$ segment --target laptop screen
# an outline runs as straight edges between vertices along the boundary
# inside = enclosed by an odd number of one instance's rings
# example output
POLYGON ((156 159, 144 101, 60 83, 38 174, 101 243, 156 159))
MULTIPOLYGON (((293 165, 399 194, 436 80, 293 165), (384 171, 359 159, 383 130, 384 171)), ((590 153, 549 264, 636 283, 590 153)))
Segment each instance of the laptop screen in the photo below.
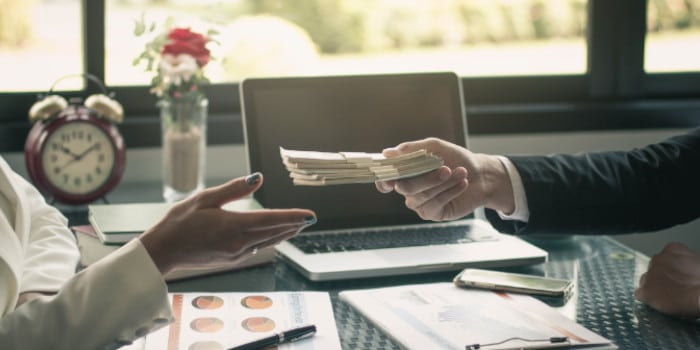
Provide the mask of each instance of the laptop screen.
POLYGON ((328 186, 295 186, 281 160, 279 148, 332 152, 379 152, 402 142, 436 136, 462 146, 466 146, 466 128, 460 80, 455 73, 435 73, 271 78, 250 78, 241 83, 241 95, 249 172, 263 172, 265 183, 253 196, 266 208, 307 208, 316 211, 318 223, 306 230, 318 230, 410 224, 423 222, 416 214, 405 207, 403 197, 395 193, 383 194, 378 192, 373 184, 334 185, 328 186))

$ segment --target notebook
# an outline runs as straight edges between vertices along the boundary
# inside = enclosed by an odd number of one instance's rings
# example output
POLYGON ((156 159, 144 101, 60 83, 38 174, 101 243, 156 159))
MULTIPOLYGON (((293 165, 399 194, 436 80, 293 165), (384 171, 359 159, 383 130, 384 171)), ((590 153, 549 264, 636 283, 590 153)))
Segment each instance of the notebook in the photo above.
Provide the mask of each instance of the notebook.
POLYGON ((261 171, 264 176, 264 185, 253 195, 262 206, 268 208, 309 208, 316 212, 319 221, 296 237, 277 246, 277 254, 311 280, 329 280, 384 276, 438 271, 459 270, 465 267, 495 267, 546 262, 546 252, 516 237, 500 234, 482 219, 471 218, 443 223, 425 221, 405 207, 403 197, 395 193, 380 194, 373 184, 356 184, 325 186, 295 186, 280 158, 280 148, 315 151, 377 152, 405 141, 436 137, 467 147, 467 130, 460 78, 452 72, 429 72, 425 73, 263 78, 248 78, 240 86, 245 145, 249 171, 261 171))

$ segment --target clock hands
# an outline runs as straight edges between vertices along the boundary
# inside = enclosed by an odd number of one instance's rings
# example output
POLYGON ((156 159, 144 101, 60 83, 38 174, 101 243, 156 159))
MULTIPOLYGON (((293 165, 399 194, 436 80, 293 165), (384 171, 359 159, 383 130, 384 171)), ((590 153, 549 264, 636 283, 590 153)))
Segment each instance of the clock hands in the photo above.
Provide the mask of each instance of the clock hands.
POLYGON ((69 155, 74 159, 78 158, 79 160, 79 156, 71 151, 70 149, 61 144, 60 147, 59 145, 61 151, 65 154, 69 155))
POLYGON ((100 146, 100 144, 99 143, 95 143, 78 155, 78 160, 82 159, 82 157, 83 157, 92 151, 100 146))
POLYGON ((67 147, 61 146, 61 150, 65 153, 71 155, 72 159, 71 159, 61 167, 60 166, 59 171, 61 171, 70 165, 77 161, 79 161, 85 156, 92 151, 98 148, 100 145, 99 143, 95 143, 89 147, 79 154, 75 154, 71 152, 67 147))

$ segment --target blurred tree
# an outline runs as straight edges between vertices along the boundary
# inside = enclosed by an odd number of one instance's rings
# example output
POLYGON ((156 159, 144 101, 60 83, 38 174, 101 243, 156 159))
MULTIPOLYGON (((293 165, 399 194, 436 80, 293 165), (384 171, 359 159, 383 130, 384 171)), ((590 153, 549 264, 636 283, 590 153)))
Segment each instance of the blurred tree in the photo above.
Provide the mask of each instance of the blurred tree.
POLYGON ((0 29, 0 46, 9 47, 18 47, 27 44, 32 38, 32 34, 31 11, 34 6, 34 0, 0 0, 0 29))
POLYGON ((648 7, 648 19, 647 30, 651 32, 671 31, 681 29, 686 29, 700 26, 700 0, 650 0, 648 7))
POLYGON ((277 16, 292 22, 306 30, 322 53, 358 52, 362 47, 364 30, 363 29, 363 17, 346 6, 346 2, 342 0, 298 0, 294 1, 276 0, 244 0, 251 14, 268 14, 277 16))
POLYGON ((682 29, 691 27, 693 23, 693 4, 691 0, 684 0, 682 3, 682 8, 679 14, 676 18, 675 25, 676 28, 682 29))
POLYGON ((488 30, 488 20, 483 7, 470 1, 464 1, 456 8, 465 24, 465 43, 472 44, 487 41, 495 41, 495 39, 492 35, 492 32, 488 30))
POLYGON ((542 39, 550 37, 550 20, 547 16, 546 8, 543 2, 539 0, 532 2, 530 6, 530 18, 534 33, 535 38, 542 39))
POLYGON ((316 67, 319 57, 316 47, 304 29, 288 20, 272 15, 245 15, 237 18, 224 28, 221 33, 223 54, 222 66, 228 79, 239 80, 250 77, 296 75, 309 74, 308 70, 316 67))
MULTIPOLYGON (((483 43, 497 43, 543 39, 580 37, 585 36, 589 0, 356 0, 298 0, 293 2, 282 0, 240 0, 234 18, 243 14, 267 14, 283 18, 303 28, 310 36, 322 54, 339 54, 427 47, 468 45, 483 43)), ((661 29, 683 28, 700 25, 696 12, 700 11, 700 0, 648 0, 650 4, 650 23, 656 23, 653 27, 661 29)))
POLYGON ((505 30, 505 34, 503 39, 507 41, 520 40, 521 36, 517 28, 513 13, 513 7, 501 2, 498 6, 501 15, 505 30))
POLYGON ((572 19, 570 25, 570 31, 569 35, 577 37, 581 36, 585 36, 586 30, 587 14, 588 8, 587 4, 588 0, 572 0, 570 4, 572 15, 573 13, 572 19))

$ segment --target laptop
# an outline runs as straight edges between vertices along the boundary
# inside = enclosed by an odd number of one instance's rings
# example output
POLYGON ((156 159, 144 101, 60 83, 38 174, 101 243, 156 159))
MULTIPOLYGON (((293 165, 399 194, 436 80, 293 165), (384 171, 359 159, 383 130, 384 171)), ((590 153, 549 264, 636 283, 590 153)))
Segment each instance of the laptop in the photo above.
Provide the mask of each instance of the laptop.
POLYGON ((278 255, 309 279, 316 281, 385 276, 461 269, 467 267, 500 267, 544 262, 548 257, 546 252, 516 237, 498 234, 485 220, 472 218, 442 223, 425 221, 404 206, 404 198, 396 193, 382 194, 371 184, 319 186, 295 186, 280 158, 280 146, 287 149, 338 152, 377 152, 405 141, 436 137, 467 147, 467 130, 460 78, 449 71, 424 73, 265 78, 250 78, 242 81, 240 88, 246 152, 249 172, 259 171, 264 174, 265 183, 253 196, 265 208, 307 208, 316 211, 318 222, 297 236, 276 246, 278 255))

